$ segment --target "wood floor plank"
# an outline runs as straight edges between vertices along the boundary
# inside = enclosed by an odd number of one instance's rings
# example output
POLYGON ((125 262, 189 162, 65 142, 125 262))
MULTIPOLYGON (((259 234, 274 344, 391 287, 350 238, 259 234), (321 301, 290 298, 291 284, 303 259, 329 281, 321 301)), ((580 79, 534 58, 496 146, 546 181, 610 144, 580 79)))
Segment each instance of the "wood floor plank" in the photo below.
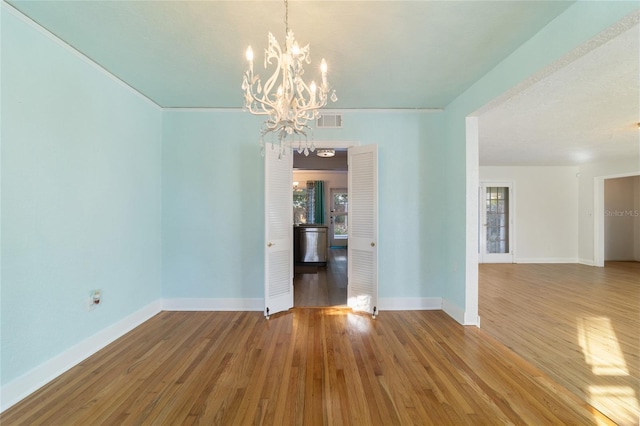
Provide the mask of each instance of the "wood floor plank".
POLYGON ((604 416, 481 330, 471 327, 462 327, 441 311, 381 312, 377 319, 342 308, 298 308, 265 320, 259 312, 163 312, 96 354, 0 415, 2 425, 43 424, 85 425, 158 424, 370 425, 525 424, 612 424, 604 416))
POLYGON ((296 264, 294 269, 295 273, 294 278, 294 306, 299 307, 329 307, 333 306, 346 307, 347 299, 347 265, 346 248, 330 248, 328 252, 329 256, 326 266, 307 266, 303 264, 296 264))
POLYGON ((620 425, 639 425, 640 418, 640 262, 607 262, 606 267, 598 268, 575 264, 484 264, 479 267, 479 310, 482 321, 482 330, 491 335, 587 403, 591 404, 620 425))
POLYGON ((568 265, 565 278, 559 278, 558 265, 509 265, 481 267, 481 306, 483 330, 462 327, 440 312, 383 312, 377 320, 342 309, 299 309, 264 320, 258 312, 221 313, 163 312, 0 415, 1 424, 463 424, 606 424, 610 421, 588 403, 594 403, 620 424, 637 424, 639 352, 638 335, 638 269, 635 265, 615 264, 603 269, 568 265), (601 353, 619 353, 623 362, 611 363, 601 353), (495 283, 488 289, 482 280, 487 269, 495 283), (490 336, 500 340, 532 363, 525 362, 490 336), (490 330, 493 323, 504 323, 500 333, 490 330), (605 370, 606 374, 594 374, 594 369, 605 370))

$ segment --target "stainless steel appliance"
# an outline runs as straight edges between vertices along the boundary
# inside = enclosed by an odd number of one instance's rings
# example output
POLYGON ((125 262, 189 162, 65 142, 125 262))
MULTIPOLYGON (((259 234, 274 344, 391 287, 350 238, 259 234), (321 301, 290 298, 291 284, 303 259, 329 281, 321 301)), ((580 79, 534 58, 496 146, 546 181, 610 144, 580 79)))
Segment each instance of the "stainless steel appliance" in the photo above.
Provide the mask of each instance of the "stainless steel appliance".
POLYGON ((294 234, 295 239, 294 246, 295 257, 295 262, 312 263, 327 263, 327 226, 317 225, 303 225, 301 226, 296 226, 294 234))

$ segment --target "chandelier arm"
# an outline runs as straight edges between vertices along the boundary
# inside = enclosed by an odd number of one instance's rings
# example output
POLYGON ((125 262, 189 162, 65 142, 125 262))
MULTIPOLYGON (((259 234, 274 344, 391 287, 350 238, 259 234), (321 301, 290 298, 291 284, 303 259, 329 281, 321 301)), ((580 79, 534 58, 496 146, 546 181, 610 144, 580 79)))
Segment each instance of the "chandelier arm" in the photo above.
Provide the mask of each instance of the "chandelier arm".
POLYGON ((306 46, 300 49, 300 53, 299 58, 300 62, 304 62, 308 64, 311 64, 310 51, 310 46, 308 43, 306 46))
POLYGON ((313 104, 311 105, 302 105, 302 106, 298 108, 298 110, 301 114, 310 111, 318 110, 320 108, 324 107, 326 104, 326 100, 325 98, 325 102, 313 104))
POLYGON ((252 108, 249 108, 249 112, 254 115, 270 115, 270 113, 265 110, 256 110, 252 108))
POLYGON ((275 69, 273 73, 265 83, 263 88, 263 92, 265 97, 269 95, 274 85, 280 74, 280 70, 282 67, 282 52, 280 47, 277 41, 270 32, 269 35, 269 42, 268 49, 265 49, 265 69, 268 63, 270 66, 272 63, 272 59, 275 59, 276 63, 275 69))
POLYGON ((269 99, 268 94, 263 91, 264 95, 260 98, 257 97, 254 90, 251 89, 253 89, 253 85, 252 85, 247 88, 247 92, 251 97, 256 102, 261 105, 267 105, 272 108, 276 108, 276 102, 269 99))
MULTIPOLYGON (((272 101, 268 98, 269 93, 263 90, 263 94, 264 94, 262 98, 258 98, 253 90, 254 84, 248 84, 247 87, 246 92, 251 98, 254 101, 260 106, 260 109, 253 109, 253 102, 246 102, 246 106, 252 114, 265 115, 270 115, 270 112, 266 111, 265 104, 272 110, 276 108, 276 103, 272 101)), ((259 82, 259 79, 255 80, 259 82)))
MULTIPOLYGON (((299 129, 306 128, 310 130, 311 128, 305 123, 308 121, 305 117, 305 119, 301 121, 295 120, 294 124, 294 128, 297 129, 299 129)), ((309 117, 309 119, 312 119, 314 117, 309 117)))
MULTIPOLYGON (((326 99, 328 91, 329 91, 328 88, 323 81, 320 86, 316 89, 317 91, 319 100, 326 99)), ((301 87, 302 86, 304 90, 302 91, 301 96, 304 96, 303 93, 306 92, 308 93, 310 98, 311 98, 312 92, 309 86, 308 86, 301 78, 299 83, 301 87)))
POLYGON ((266 99, 260 99, 256 97, 250 85, 245 92, 250 96, 250 98, 254 101, 259 105, 259 109, 252 108, 254 103, 255 102, 246 102, 245 105, 249 110, 253 114, 266 115, 271 114, 265 109, 264 104, 272 108, 275 108, 275 104, 271 102, 266 99))

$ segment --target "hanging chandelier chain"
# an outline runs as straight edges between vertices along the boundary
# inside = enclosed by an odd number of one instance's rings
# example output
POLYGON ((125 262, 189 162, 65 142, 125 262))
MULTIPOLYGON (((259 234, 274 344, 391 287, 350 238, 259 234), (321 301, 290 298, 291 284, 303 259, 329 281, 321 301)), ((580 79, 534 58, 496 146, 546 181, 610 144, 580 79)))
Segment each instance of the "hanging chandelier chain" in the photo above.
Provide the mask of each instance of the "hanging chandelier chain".
POLYGON ((288 20, 288 0, 285 0, 285 39, 289 31, 288 20))

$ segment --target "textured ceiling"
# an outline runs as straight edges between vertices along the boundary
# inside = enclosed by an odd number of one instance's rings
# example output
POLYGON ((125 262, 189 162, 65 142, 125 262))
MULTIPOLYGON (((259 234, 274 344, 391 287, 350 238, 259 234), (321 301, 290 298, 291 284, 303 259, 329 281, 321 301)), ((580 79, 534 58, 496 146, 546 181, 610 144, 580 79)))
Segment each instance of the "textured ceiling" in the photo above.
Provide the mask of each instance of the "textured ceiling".
MULTIPOLYGON (((640 29, 637 15, 618 24, 621 34, 611 34, 612 38, 603 42, 590 49, 589 44, 577 49, 574 55, 578 57, 529 87, 516 93, 494 108, 479 115, 480 165, 576 165, 594 161, 613 160, 623 158, 638 158, 640 163, 640 132, 637 124, 640 118, 640 29), (631 28, 627 28, 628 24, 636 22, 631 28)), ((615 28, 608 33, 615 33, 615 28)))
MULTIPOLYGON (((329 64, 329 80, 340 98, 331 108, 442 108, 573 3, 568 1, 289 1, 289 23, 299 43, 310 43, 314 68, 324 56, 329 64)), ((107 1, 7 0, 8 3, 162 107, 193 107, 238 108, 242 103, 241 81, 246 65, 243 54, 248 44, 256 51, 256 70, 263 73, 261 56, 270 30, 282 43, 284 31, 284 4, 280 1, 107 1)), ((567 165, 602 159, 638 156, 639 37, 637 26, 620 32, 614 39, 582 53, 523 89, 517 88, 480 112, 480 165, 567 165)), ((306 72, 310 79, 316 74, 311 66, 306 72)))

